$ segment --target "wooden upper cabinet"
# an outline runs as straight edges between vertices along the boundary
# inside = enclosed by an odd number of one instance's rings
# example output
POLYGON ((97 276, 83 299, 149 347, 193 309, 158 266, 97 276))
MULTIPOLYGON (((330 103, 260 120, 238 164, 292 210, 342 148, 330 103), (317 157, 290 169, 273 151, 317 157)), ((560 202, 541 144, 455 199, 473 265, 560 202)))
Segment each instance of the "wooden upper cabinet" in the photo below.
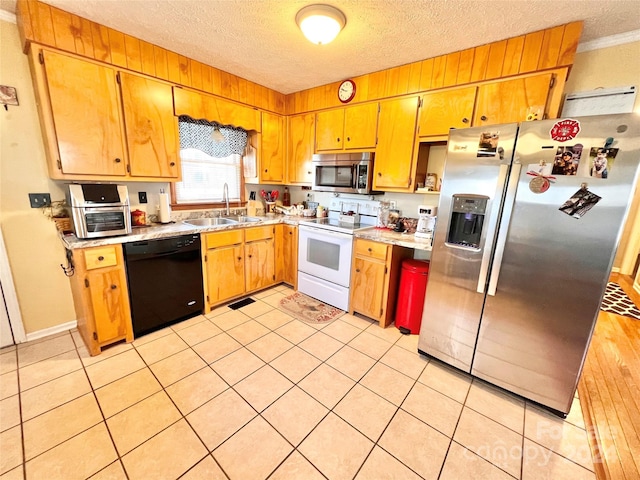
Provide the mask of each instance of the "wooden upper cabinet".
POLYGON ((187 115, 195 119, 203 119, 225 125, 230 125, 248 130, 261 131, 261 124, 260 111, 254 108, 252 108, 217 97, 181 88, 173 87, 174 105, 174 112, 176 116, 183 115, 187 115))
POLYGON ((355 150, 373 149, 376 145, 376 139, 378 119, 378 103, 376 102, 320 112, 316 113, 316 151, 355 150))
POLYGON ((313 174, 312 159, 314 151, 315 114, 311 113, 295 115, 288 117, 288 132, 287 173, 287 183, 304 184, 311 185, 313 178, 313 174))
POLYGON ((176 120, 173 114, 173 101, 171 85, 145 77, 120 72, 125 129, 129 155, 130 171, 130 176, 157 177, 176 179, 180 177, 179 145, 176 120))
POLYGON ((486 84, 479 87, 473 124, 475 126, 525 121, 529 115, 535 115, 537 119, 543 119, 546 113, 547 101, 551 90, 553 74, 549 73, 501 82, 486 84))
POLYGON ((262 112, 262 125, 259 176, 261 183, 283 183, 286 152, 285 147, 285 118, 280 115, 262 112))
POLYGON ((424 94, 422 97, 422 105, 420 109, 419 124, 419 136, 437 136, 448 135, 450 128, 466 128, 471 126, 477 88, 476 86, 464 88, 424 94))
POLYGON ((343 144, 344 122, 344 108, 332 110, 316 113, 316 151, 333 150, 341 150, 343 144))
MULTIPOLYGON (((51 162, 58 163, 57 168, 64 175, 79 174, 83 175, 126 176, 126 158, 120 111, 120 98, 114 69, 46 50, 42 51, 51 114, 55 131, 45 133, 51 137, 50 142, 57 142, 58 159, 50 158, 51 162)), ((50 155, 54 154, 54 148, 50 148, 50 155)), ((41 97, 41 103, 47 101, 41 97)))
POLYGON ((373 189, 378 190, 408 192, 414 190, 413 185, 416 164, 414 160, 415 136, 418 107, 418 97, 409 97, 400 99, 380 102, 380 112, 378 128, 378 143, 375 155, 373 189))

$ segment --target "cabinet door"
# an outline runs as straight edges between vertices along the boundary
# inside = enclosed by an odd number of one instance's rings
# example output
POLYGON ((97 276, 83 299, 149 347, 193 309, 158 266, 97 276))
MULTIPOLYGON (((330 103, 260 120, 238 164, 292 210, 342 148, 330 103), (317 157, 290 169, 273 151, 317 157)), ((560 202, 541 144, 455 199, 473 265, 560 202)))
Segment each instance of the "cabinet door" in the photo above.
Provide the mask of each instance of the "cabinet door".
POLYGON ((314 151, 315 114, 309 113, 307 114, 295 115, 288 118, 288 150, 287 161, 288 183, 306 184, 310 185, 313 180, 312 158, 314 151))
POLYGON ((262 134, 260 158, 260 181, 264 183, 282 183, 284 179, 285 151, 285 144, 284 140, 285 130, 285 121, 283 116, 273 114, 266 112, 262 112, 262 134))
POLYGON ((298 227, 291 225, 283 225, 283 242, 284 246, 283 257, 283 281, 289 285, 296 286, 297 276, 298 240, 298 227))
POLYGON ((475 126, 525 121, 530 114, 536 115, 538 119, 542 119, 544 115, 553 75, 549 73, 541 75, 488 84, 479 87, 473 124, 475 126))
POLYGON ((215 304, 243 294, 245 286, 243 248, 242 244, 238 244, 211 249, 206 252, 207 260, 206 264, 208 291, 208 300, 210 304, 215 304))
POLYGON ((420 110, 419 124, 418 131, 420 136, 448 135, 450 129, 454 128, 458 129, 470 127, 474 108, 477 87, 469 87, 465 88, 432 93, 423 95, 420 110))
POLYGON ((129 156, 130 176, 153 177, 177 179, 180 175, 178 138, 176 120, 173 114, 173 104, 172 87, 167 84, 148 78, 120 72, 121 86, 125 129, 129 156))
POLYGON ((414 150, 416 125, 418 106, 418 97, 411 97, 402 99, 380 102, 380 112, 378 142, 374 167, 374 173, 373 188, 380 190, 403 191, 412 191, 413 179, 415 172, 414 150))
POLYGON ((341 108, 338 109, 320 112, 316 113, 316 151, 333 150, 341 150, 343 147, 344 122, 345 110, 341 108))
POLYGON ((94 316, 98 343, 102 344, 112 340, 125 337, 127 333, 127 325, 129 321, 129 306, 126 288, 126 283, 123 279, 124 273, 120 267, 90 270, 86 274, 86 285, 89 290, 89 295, 94 316))
POLYGON ((245 266, 246 272, 245 281, 246 291, 250 292, 275 284, 274 241, 274 239, 269 239, 252 242, 245 244, 245 266))
POLYGON ((367 149, 376 147, 376 137, 378 130, 378 103, 369 103, 345 108, 344 133, 344 150, 355 149, 367 149))
POLYGON ((45 50, 43 52, 46 77, 60 161, 59 167, 64 174, 79 174, 109 176, 122 176, 126 174, 125 150, 120 112, 120 100, 116 80, 116 71, 110 68, 45 50))
POLYGON ((381 262, 373 261, 360 257, 355 256, 354 260, 351 283, 351 302, 350 309, 352 313, 357 312, 375 319, 379 319, 382 314, 382 306, 386 269, 385 264, 381 262))

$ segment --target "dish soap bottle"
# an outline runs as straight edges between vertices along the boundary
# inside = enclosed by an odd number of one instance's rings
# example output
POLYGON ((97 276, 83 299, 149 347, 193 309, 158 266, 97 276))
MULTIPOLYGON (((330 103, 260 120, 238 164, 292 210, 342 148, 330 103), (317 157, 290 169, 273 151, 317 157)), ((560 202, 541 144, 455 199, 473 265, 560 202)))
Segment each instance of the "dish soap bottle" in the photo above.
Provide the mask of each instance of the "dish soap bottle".
POLYGON ((290 194, 287 186, 284 187, 283 200, 283 206, 287 207, 291 205, 290 196, 290 194))

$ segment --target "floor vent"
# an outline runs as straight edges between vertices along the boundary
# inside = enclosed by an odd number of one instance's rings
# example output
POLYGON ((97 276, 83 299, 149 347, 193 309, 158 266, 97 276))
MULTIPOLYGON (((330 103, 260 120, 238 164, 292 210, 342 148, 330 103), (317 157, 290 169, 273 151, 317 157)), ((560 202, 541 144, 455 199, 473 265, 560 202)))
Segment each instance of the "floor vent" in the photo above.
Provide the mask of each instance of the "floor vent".
POLYGON ((256 301, 251 298, 246 298, 229 305, 228 306, 228 307, 234 310, 236 310, 243 307, 253 303, 256 301))

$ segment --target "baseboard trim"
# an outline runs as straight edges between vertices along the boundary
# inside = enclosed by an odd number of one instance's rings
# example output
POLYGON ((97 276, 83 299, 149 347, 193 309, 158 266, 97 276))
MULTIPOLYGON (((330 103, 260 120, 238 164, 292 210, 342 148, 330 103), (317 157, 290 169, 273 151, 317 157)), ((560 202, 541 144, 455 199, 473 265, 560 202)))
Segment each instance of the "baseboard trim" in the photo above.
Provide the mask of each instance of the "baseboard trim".
POLYGON ((614 267, 611 269, 611 273, 620 273, 620 268, 618 267, 614 267))
POLYGON ((77 320, 72 321, 61 324, 26 334, 26 341, 32 341, 66 331, 73 329, 77 327, 77 320))

